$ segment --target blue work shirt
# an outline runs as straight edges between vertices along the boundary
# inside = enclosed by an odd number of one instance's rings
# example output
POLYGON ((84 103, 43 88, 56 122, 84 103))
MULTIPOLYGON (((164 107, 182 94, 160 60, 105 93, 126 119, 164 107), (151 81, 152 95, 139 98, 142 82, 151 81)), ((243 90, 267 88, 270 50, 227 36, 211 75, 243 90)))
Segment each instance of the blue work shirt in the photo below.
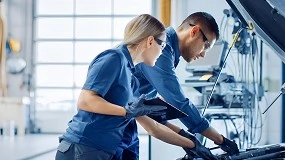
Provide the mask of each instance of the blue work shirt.
MULTIPOLYGON (((121 106, 125 106, 139 96, 138 92, 139 82, 133 75, 135 68, 129 52, 125 45, 122 45, 117 48, 108 50, 101 53, 93 60, 89 66, 86 80, 83 89, 93 91, 99 94, 102 98, 111 103, 121 106)), ((126 126, 131 126, 131 130, 128 130, 130 136, 128 137, 130 142, 137 139, 137 128, 135 119, 127 119, 123 116, 116 116, 99 114, 80 110, 77 113, 68 124, 68 127, 66 131, 59 139, 64 139, 70 142, 84 145, 98 149, 103 150, 112 154, 115 154, 116 150, 123 139, 123 136, 126 126)))
POLYGON ((179 63, 180 53, 177 35, 175 31, 172 27, 168 27, 166 31, 167 35, 166 46, 162 52, 162 55, 158 58, 154 67, 150 67, 142 63, 136 65, 136 71, 135 76, 139 79, 140 83, 140 94, 148 94, 149 98, 156 95, 157 93, 163 97, 166 101, 184 112, 189 116, 181 119, 180 117, 181 122, 187 127, 190 132, 195 133, 200 133, 209 127, 209 122, 202 116, 198 110, 188 98, 186 98, 181 88, 177 77, 175 73, 175 69, 179 63))
POLYGON ((127 160, 125 159, 138 160, 139 158, 139 138, 133 135, 134 126, 137 127, 137 126, 132 123, 136 123, 136 121, 132 121, 134 122, 130 122, 126 127, 124 132, 123 139, 119 145, 114 156, 113 156, 112 160, 127 160))

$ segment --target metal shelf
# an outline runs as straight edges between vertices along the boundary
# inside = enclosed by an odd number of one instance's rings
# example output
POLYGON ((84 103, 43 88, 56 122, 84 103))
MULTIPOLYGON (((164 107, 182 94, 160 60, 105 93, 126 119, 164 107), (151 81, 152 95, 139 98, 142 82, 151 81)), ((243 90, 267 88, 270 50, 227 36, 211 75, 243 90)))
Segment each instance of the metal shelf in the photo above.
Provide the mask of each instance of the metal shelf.
POLYGON ((184 87, 199 87, 210 86, 214 85, 214 82, 190 82, 192 83, 188 82, 190 83, 181 83, 180 85, 184 87))

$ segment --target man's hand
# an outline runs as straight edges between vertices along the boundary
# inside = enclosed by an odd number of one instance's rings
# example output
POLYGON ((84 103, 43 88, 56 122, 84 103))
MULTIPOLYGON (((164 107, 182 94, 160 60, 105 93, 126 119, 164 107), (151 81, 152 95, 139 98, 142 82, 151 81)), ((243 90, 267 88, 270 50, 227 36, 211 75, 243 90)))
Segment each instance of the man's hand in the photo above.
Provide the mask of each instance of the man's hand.
POLYGON ((187 138, 191 140, 195 145, 195 147, 193 148, 183 148, 189 156, 195 157, 199 157, 204 159, 207 160, 217 160, 217 157, 212 154, 209 149, 202 145, 198 139, 193 135, 187 132, 182 129, 178 134, 187 138))
POLYGON ((146 105, 143 103, 145 100, 145 96, 144 94, 140 96, 137 101, 130 103, 129 104, 125 106, 126 112, 125 118, 126 117, 128 119, 145 115, 152 113, 156 114, 156 115, 160 113, 160 111, 162 115, 165 114, 166 110, 167 107, 158 105, 146 105))
POLYGON ((230 155, 236 154, 240 152, 239 151, 237 144, 235 142, 228 139, 223 136, 223 143, 221 144, 219 144, 219 146, 222 150, 226 152, 230 155))

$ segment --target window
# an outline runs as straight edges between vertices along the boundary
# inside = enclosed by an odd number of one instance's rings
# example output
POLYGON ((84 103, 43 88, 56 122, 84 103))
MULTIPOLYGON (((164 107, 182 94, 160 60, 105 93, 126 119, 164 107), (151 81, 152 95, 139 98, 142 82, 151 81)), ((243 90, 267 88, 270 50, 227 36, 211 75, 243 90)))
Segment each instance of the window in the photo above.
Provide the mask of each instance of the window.
MULTIPOLYGON (((68 101, 72 107, 77 98, 74 90, 80 90, 86 77, 88 65, 97 54, 104 50, 112 47, 116 45, 122 40, 124 28, 127 22, 135 16, 142 13, 151 13, 152 4, 151 0, 75 0, 35 0, 35 10, 34 21, 35 27, 33 40, 34 38, 35 80, 35 100, 37 110, 44 106, 40 104, 44 100, 45 104, 54 98, 55 94, 39 94, 46 90, 50 91, 54 90, 63 89, 69 91, 74 97, 68 101)), ((60 110, 64 108, 60 106, 54 108, 43 107, 46 109, 60 110)), ((50 103, 54 103, 52 100, 50 103)))
MULTIPOLYGON (((53 120, 58 118, 57 123, 65 123, 61 126, 64 126, 76 111, 76 103, 78 96, 86 78, 88 65, 97 54, 103 51, 119 44, 123 38, 124 28, 128 21, 137 15, 144 13, 151 13, 152 5, 152 0, 34 0, 34 33, 33 42, 34 69, 35 73, 34 80, 35 84, 34 88, 35 98, 34 102, 36 112, 43 114, 60 113, 51 115, 53 120), (69 117, 67 121, 63 117, 69 117), (66 116, 66 112, 71 115, 66 116), (61 115, 61 117, 56 117, 56 115, 61 115)), ((143 135, 141 143, 148 146, 148 135, 143 135)), ((141 153, 146 153, 148 152, 147 147, 141 147, 141 153)), ((36 119, 44 123, 40 116, 36 119)), ((148 158, 148 153, 143 156, 148 158)), ((66 129, 63 127, 60 133, 66 129)), ((42 131, 46 130, 41 126, 42 131)), ((50 126, 55 124, 46 124, 50 126)))

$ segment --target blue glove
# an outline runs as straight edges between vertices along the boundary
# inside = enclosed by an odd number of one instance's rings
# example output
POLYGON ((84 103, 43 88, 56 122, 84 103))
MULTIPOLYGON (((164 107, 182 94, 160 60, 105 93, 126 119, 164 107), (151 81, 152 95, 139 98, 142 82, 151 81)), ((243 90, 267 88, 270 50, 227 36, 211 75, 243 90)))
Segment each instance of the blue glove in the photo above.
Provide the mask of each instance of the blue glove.
POLYGON ((165 114, 166 110, 167 107, 158 105, 146 105, 143 103, 146 99, 144 94, 137 99, 137 101, 130 103, 125 106, 126 112, 126 116, 124 116, 128 119, 145 115, 152 113, 156 114, 156 115, 161 113, 162 115, 165 114))
POLYGON ((231 155, 239 153, 239 150, 237 144, 235 142, 230 140, 226 138, 222 135, 223 137, 223 143, 221 144, 219 144, 219 146, 222 150, 226 152, 230 155, 231 155))
POLYGON ((198 158, 202 158, 206 160, 217 160, 217 157, 212 154, 209 149, 202 145, 198 139, 193 135, 187 132, 182 129, 178 134, 191 140, 195 145, 195 147, 193 148, 183 148, 189 157, 198 158))

